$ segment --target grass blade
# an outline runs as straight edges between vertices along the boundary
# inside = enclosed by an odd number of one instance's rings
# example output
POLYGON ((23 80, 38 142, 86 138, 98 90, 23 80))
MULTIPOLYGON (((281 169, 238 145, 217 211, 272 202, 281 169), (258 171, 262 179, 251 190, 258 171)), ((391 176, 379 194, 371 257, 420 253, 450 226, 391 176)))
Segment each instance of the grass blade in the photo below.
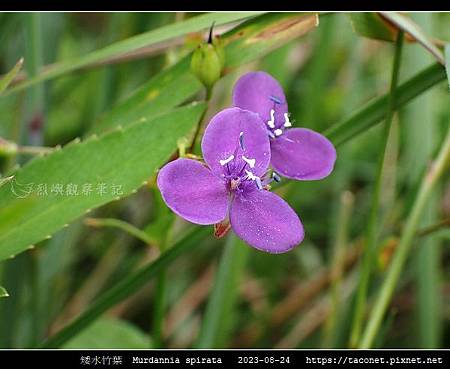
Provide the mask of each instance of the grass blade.
POLYGON ((407 259, 418 226, 433 189, 436 183, 448 167, 450 159, 450 127, 447 134, 440 151, 435 161, 430 167, 423 177, 420 187, 418 191, 410 214, 407 219, 404 231, 402 235, 387 273, 368 320, 368 323, 358 347, 368 349, 372 346, 392 297, 404 265, 407 259))
MULTIPOLYGON (((93 128, 93 132, 102 132, 120 124, 136 120, 143 116, 155 116, 175 107, 191 98, 203 88, 202 83, 190 72, 190 54, 173 66, 161 72, 134 92, 131 96, 103 116, 93 128)), ((225 66, 226 73, 249 62, 254 61, 277 48, 315 28, 318 21, 316 14, 268 13, 247 21, 221 36, 224 43, 226 59, 225 66)))
POLYGON ((190 135, 204 110, 204 104, 192 104, 169 112, 155 120, 143 121, 98 137, 92 137, 80 143, 74 142, 46 156, 34 159, 16 173, 14 179, 0 188, 0 260, 26 250, 30 244, 43 240, 68 223, 85 214, 91 209, 129 195, 139 188, 161 165, 165 163, 176 150, 178 138, 190 135), (51 191, 58 187, 62 192, 51 191), (46 184, 46 189, 38 186, 46 184), (91 190, 83 193, 83 189, 91 190))
POLYGON ((449 87, 450 90, 450 44, 446 44, 445 47, 445 65, 447 76, 449 87))
POLYGON ((16 92, 40 82, 62 76, 93 64, 97 64, 110 58, 116 58, 120 56, 142 48, 185 35, 186 33, 197 32, 210 27, 214 21, 216 26, 244 19, 259 14, 258 12, 240 13, 211 13, 193 17, 182 22, 175 23, 117 42, 102 49, 94 51, 78 59, 62 62, 42 72, 37 76, 23 82, 12 88, 9 92, 16 92))
POLYGON ((95 301, 91 304, 89 308, 71 323, 46 341, 40 348, 57 348, 64 344, 78 333, 88 326, 109 309, 140 289, 153 278, 157 276, 159 272, 166 268, 176 259, 186 252, 191 251, 196 247, 200 245, 202 240, 212 231, 207 227, 199 227, 194 229, 159 257, 156 261, 152 263, 126 278, 103 294, 95 301))
MULTIPOLYGON (((417 316, 416 322, 417 332, 415 346, 422 348, 432 348, 441 347, 440 339, 443 322, 440 317, 440 308, 444 302, 441 293, 442 283, 440 279, 442 262, 440 258, 440 245, 437 237, 431 235, 420 240, 420 246, 414 256, 416 272, 414 277, 417 288, 416 312, 417 316)), ((434 152, 438 143, 440 130, 434 119, 434 113, 439 106, 436 102, 437 94, 441 91, 432 91, 419 97, 399 114, 401 122, 407 122, 409 128, 402 132, 405 144, 402 165, 406 174, 408 193, 414 194, 416 189, 415 184, 419 183, 422 174, 434 152)), ((403 70, 412 74, 428 63, 432 57, 418 48, 408 48, 406 52, 403 70)), ((424 214, 420 223, 420 229, 426 229, 438 221, 440 212, 437 191, 434 192, 424 210, 424 214)), ((433 28, 433 15, 428 13, 412 14, 413 19, 421 25, 424 29, 429 30, 433 28)))
MULTIPOLYGON (((388 93, 368 103, 365 107, 364 107, 355 112, 352 116, 332 126, 323 133, 332 140, 335 145, 339 145, 347 141, 370 128, 386 118, 386 107, 388 100, 388 93)), ((416 97, 445 79, 445 69, 439 64, 433 64, 402 84, 398 86, 395 92, 396 97, 395 106, 395 110, 405 105, 416 97)))
POLYGON ((369 286, 371 271, 376 255, 378 240, 378 234, 380 205, 383 183, 383 179, 385 160, 394 112, 395 101, 397 100, 396 91, 399 75, 400 67, 404 38, 403 32, 398 32, 393 65, 389 97, 387 106, 386 119, 383 129, 382 140, 380 146, 374 188, 372 194, 370 213, 367 228, 367 240, 364 251, 357 293, 355 310, 350 343, 351 347, 355 347, 360 337, 366 304, 367 293, 369 286))
POLYGON ((238 285, 250 248, 238 239, 234 234, 230 234, 221 258, 219 268, 216 274, 216 278, 211 292, 197 344, 197 348, 220 348, 226 345, 231 326, 233 309, 239 290, 238 285))
POLYGON ((388 20, 391 23, 410 36, 415 40, 434 56, 434 57, 439 63, 444 64, 444 58, 442 52, 439 48, 435 46, 433 42, 424 32, 419 26, 408 17, 398 13, 394 12, 381 12, 381 16, 388 20))

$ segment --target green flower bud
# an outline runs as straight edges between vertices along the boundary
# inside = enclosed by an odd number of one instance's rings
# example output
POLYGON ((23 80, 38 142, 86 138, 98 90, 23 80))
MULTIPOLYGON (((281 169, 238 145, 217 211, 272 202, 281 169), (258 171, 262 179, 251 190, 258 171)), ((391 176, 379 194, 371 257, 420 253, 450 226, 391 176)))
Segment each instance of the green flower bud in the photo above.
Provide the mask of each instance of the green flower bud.
POLYGON ((191 64, 191 70, 205 86, 210 91, 216 82, 220 79, 225 62, 225 57, 223 45, 219 37, 212 37, 212 33, 213 27, 211 27, 208 40, 207 42, 199 45, 192 55, 191 64))
POLYGON ((191 70, 198 78, 207 88, 211 88, 220 77, 221 75, 221 64, 220 59, 213 45, 211 44, 200 44, 194 52, 191 61, 191 70))
POLYGON ((219 36, 215 36, 213 40, 213 45, 218 56, 221 64, 221 70, 223 70, 225 66, 225 54, 222 40, 219 36))

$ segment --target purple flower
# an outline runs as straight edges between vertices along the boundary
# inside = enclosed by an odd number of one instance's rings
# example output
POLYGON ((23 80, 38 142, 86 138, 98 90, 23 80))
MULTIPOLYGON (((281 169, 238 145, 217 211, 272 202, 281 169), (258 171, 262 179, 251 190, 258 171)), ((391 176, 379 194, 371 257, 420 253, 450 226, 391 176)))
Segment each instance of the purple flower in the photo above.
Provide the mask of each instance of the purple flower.
POLYGON ((271 253, 280 253, 288 251, 300 243, 304 236, 303 227, 299 218, 286 202, 277 195, 266 190, 266 185, 272 180, 267 172, 270 162, 270 145, 265 125, 257 114, 237 108, 230 108, 222 111, 213 117, 206 129, 202 142, 202 151, 206 165, 191 159, 181 158, 169 163, 162 168, 158 176, 157 182, 164 200, 170 209, 183 218, 193 223, 206 225, 222 222, 228 217, 233 231, 242 239, 255 248, 271 253))
POLYGON ((258 113, 264 122, 270 139, 271 151, 271 164, 276 171, 285 177, 298 180, 319 180, 329 175, 333 169, 336 158, 336 151, 331 142, 319 133, 305 128, 290 128, 292 124, 289 118, 288 107, 282 87, 273 77, 265 72, 260 71, 247 73, 239 79, 235 85, 233 93, 233 104, 237 107, 258 113))

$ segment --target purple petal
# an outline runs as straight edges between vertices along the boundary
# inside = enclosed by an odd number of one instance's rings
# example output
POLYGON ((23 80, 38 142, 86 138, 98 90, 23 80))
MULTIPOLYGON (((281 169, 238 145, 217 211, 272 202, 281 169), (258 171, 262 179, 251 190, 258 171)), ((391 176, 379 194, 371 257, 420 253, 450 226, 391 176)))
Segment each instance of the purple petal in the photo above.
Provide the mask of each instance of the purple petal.
POLYGON ((230 108, 221 111, 212 118, 205 131, 202 143, 202 150, 204 159, 211 169, 216 174, 221 175, 224 169, 219 160, 226 160, 232 155, 245 155, 246 158, 255 159, 255 165, 252 172, 256 175, 262 175, 268 168, 270 161, 270 144, 266 129, 264 124, 257 114, 237 108, 230 108), (243 131, 243 140, 244 150, 240 149, 240 135, 243 131))
POLYGON ((279 82, 266 72, 260 71, 248 73, 241 77, 235 84, 233 92, 233 104, 238 107, 258 113, 265 123, 271 119, 270 112, 272 108, 275 112, 275 124, 277 128, 283 125, 285 121, 284 114, 288 112, 288 107, 283 90, 279 82))
POLYGON ((318 180, 327 177, 333 169, 336 158, 336 151, 332 143, 322 135, 314 131, 303 128, 294 128, 288 130, 281 136, 271 142, 272 167, 280 174, 288 178, 300 180, 318 180))
POLYGON ((224 183, 218 178, 206 167, 198 161, 187 159, 177 159, 164 166, 160 171, 157 179, 157 183, 163 198, 169 208, 184 219, 197 224, 214 224, 220 222, 226 217, 228 205, 228 194, 224 183))
POLYGON ((281 253, 289 251, 301 242, 304 237, 304 232, 303 227, 299 218, 292 208, 281 198, 275 194, 265 190, 256 190, 245 193, 243 196, 236 196, 232 203, 230 213, 230 220, 233 231, 242 239, 252 246, 260 250, 271 253, 281 253))

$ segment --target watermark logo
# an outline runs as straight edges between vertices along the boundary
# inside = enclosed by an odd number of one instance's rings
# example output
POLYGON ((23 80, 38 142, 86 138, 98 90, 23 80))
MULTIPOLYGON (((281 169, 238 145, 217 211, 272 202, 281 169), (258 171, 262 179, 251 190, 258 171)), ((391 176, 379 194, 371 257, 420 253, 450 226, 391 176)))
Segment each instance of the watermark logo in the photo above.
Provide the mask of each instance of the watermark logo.
POLYGON ((18 198, 25 198, 29 196, 30 196, 33 191, 33 187, 34 183, 20 183, 14 176, 9 183, 10 183, 11 190, 14 195, 18 198))
POLYGON ((75 183, 36 183, 32 182, 28 183, 21 183, 14 177, 9 177, 4 179, 4 183, 9 182, 11 192, 18 198, 26 198, 32 195, 39 197, 46 197, 50 196, 55 197, 76 197, 99 196, 108 196, 119 197, 124 194, 121 184, 110 184, 102 182, 94 183, 85 183, 81 184, 75 183))

